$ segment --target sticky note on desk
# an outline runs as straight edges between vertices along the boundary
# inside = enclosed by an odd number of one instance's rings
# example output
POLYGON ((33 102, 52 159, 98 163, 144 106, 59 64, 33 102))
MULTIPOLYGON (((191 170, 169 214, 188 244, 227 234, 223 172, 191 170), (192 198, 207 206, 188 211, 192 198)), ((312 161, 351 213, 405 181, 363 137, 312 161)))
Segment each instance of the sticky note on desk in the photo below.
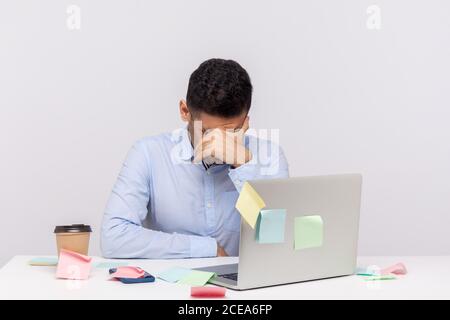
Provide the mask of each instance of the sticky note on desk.
POLYGON ((83 280, 88 279, 91 267, 91 262, 92 258, 79 253, 63 249, 61 249, 56 274, 57 278, 71 279, 76 280, 83 280))
POLYGON ((56 266, 58 263, 58 258, 56 257, 38 257, 31 259, 28 263, 29 265, 34 266, 56 266))
POLYGON ((240 213, 244 220, 253 228, 255 228, 258 218, 261 209, 262 209, 266 206, 264 201, 252 186, 247 182, 245 182, 242 188, 238 199, 236 203, 236 208, 240 213))
POLYGON ((364 281, 379 281, 392 280, 396 280, 397 278, 395 276, 391 275, 380 275, 376 276, 369 276, 364 278, 364 281))
POLYGON ((139 267, 129 266, 121 266, 123 267, 114 268, 110 269, 110 273, 112 277, 117 278, 122 278, 135 279, 143 277, 145 275, 145 271, 139 267))
POLYGON ((402 263, 398 263, 388 267, 381 270, 381 274, 384 275, 395 274, 399 275, 403 275, 407 274, 407 270, 404 264, 402 263))
POLYGON ((286 211, 285 209, 267 209, 265 210, 261 210, 258 219, 256 227, 256 236, 255 240, 259 243, 263 244, 280 243, 284 242, 285 229, 286 211))
POLYGON ((107 269, 116 268, 129 265, 125 262, 113 262, 103 261, 105 262, 100 262, 95 265, 96 268, 100 268, 107 269))
POLYGON ((191 287, 191 296, 193 297, 208 298, 218 298, 225 297, 226 291, 226 289, 222 287, 204 286, 200 287, 191 287))
POLYGON ((294 227, 294 236, 295 242, 294 246, 295 250, 299 250, 311 248, 318 247, 322 246, 323 240, 323 221, 320 215, 311 215, 309 216, 303 216, 295 218, 294 227))
POLYGON ((190 269, 178 267, 173 267, 171 268, 166 270, 158 274, 157 277, 165 281, 169 282, 174 283, 180 280, 188 275, 192 270, 190 269))
POLYGON ((184 277, 177 283, 182 284, 186 284, 192 286, 204 286, 211 278, 215 276, 215 272, 209 272, 194 270, 192 270, 188 275, 184 277))

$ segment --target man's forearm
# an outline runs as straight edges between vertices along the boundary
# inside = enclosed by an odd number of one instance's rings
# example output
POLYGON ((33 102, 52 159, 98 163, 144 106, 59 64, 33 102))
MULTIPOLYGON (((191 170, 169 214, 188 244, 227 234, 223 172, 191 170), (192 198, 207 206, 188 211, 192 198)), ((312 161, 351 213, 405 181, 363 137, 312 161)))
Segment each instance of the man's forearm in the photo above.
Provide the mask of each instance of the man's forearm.
POLYGON ((182 258, 212 257, 217 255, 217 244, 215 239, 208 237, 179 234, 173 234, 147 229, 126 220, 116 218, 110 219, 106 216, 102 227, 101 244, 103 256, 109 258, 148 258, 159 259, 182 258))

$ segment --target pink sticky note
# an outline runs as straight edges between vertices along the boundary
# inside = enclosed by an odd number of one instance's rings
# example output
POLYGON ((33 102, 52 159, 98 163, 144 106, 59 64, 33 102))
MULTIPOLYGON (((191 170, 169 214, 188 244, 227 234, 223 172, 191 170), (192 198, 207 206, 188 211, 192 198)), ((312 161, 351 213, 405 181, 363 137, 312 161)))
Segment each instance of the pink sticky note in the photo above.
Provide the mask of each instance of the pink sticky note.
POLYGON ((113 277, 116 278, 131 278, 135 279, 140 278, 144 276, 145 272, 144 270, 138 267, 130 266, 122 266, 117 268, 116 267, 117 271, 110 275, 113 277))
POLYGON ((58 263, 57 268, 56 277, 59 278, 79 280, 83 280, 88 279, 91 267, 91 262, 92 258, 69 250, 61 249, 58 263))
POLYGON ((213 298, 224 297, 226 292, 226 289, 222 287, 204 286, 202 287, 191 287, 191 296, 194 297, 213 298))
POLYGON ((399 275, 403 275, 407 273, 407 270, 404 264, 402 263, 398 263, 388 267, 381 270, 381 275, 395 274, 399 275))

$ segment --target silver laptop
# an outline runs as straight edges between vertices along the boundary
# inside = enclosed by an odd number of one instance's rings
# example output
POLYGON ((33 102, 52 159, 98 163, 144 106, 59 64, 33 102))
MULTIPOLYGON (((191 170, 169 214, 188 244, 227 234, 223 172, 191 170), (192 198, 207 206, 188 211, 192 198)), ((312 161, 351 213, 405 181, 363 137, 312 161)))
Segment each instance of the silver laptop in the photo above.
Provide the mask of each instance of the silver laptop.
POLYGON ((302 177, 279 179, 248 181, 264 200, 266 205, 265 209, 286 209, 284 242, 280 243, 262 244, 255 241, 255 230, 241 219, 239 263, 201 268, 196 270, 212 271, 218 274, 210 283, 236 290, 242 290, 348 275, 353 274, 356 267, 357 245, 361 196, 362 176, 358 174, 342 174, 336 175, 302 177), (294 221, 296 217, 320 215, 323 223, 322 228, 323 234, 322 245, 299 250, 294 249, 294 221))

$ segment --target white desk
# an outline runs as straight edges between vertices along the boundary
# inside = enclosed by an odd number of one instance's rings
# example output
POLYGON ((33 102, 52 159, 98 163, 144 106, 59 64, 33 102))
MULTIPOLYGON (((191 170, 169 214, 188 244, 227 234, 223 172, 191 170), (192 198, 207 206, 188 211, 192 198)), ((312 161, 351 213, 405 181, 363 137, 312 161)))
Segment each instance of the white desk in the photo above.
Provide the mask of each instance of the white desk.
MULTIPOLYGON (((359 257, 358 266, 378 265, 384 267, 397 262, 404 262, 409 271, 407 275, 395 280, 367 282, 360 276, 351 276, 313 281, 288 285, 244 291, 237 291, 227 290, 227 299, 412 299, 450 299, 450 256, 438 257, 359 257)), ((116 281, 109 281, 108 269, 100 269, 93 267, 89 280, 82 281, 55 279, 55 267, 47 267, 29 266, 27 263, 33 256, 16 256, 0 270, 0 299, 190 299, 190 287, 182 285, 167 283, 157 278, 156 283, 133 284, 126 285, 116 281)), ((124 260, 153 274, 172 266, 196 267, 237 262, 237 258, 218 258, 174 260, 124 260)), ((94 257, 94 263, 101 261, 112 261, 94 257)))

